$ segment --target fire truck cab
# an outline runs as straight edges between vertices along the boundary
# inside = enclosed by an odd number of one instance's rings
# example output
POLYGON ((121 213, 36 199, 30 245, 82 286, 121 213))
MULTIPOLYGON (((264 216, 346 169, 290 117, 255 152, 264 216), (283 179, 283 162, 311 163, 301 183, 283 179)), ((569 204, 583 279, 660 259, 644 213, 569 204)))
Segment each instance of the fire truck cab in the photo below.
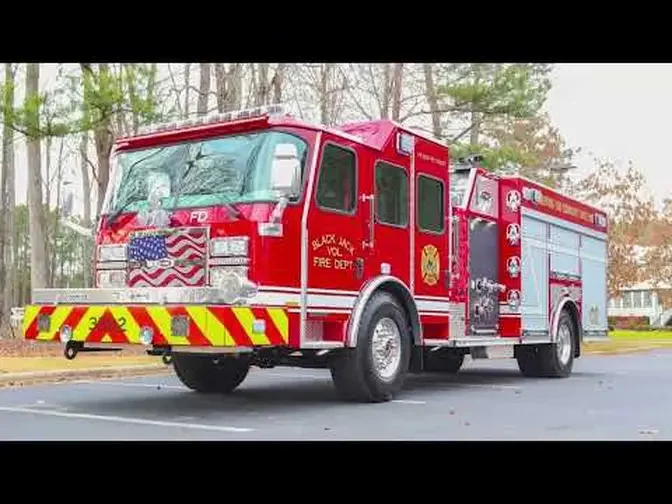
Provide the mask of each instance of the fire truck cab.
POLYGON ((328 127, 301 122, 274 106, 218 115, 187 123, 160 125, 116 142, 112 176, 95 234, 95 289, 34 289, 32 303, 24 309, 24 338, 63 342, 68 359, 90 349, 119 349, 127 345, 145 345, 149 354, 161 356, 188 388, 205 393, 229 393, 242 383, 251 367, 293 366, 330 368, 337 391, 346 399, 376 402, 390 400, 400 391, 408 372, 458 372, 466 355, 489 358, 498 347, 516 360, 525 376, 567 377, 588 338, 607 338, 607 218, 603 212, 522 177, 490 173, 473 160, 452 164, 447 145, 387 119, 328 127))

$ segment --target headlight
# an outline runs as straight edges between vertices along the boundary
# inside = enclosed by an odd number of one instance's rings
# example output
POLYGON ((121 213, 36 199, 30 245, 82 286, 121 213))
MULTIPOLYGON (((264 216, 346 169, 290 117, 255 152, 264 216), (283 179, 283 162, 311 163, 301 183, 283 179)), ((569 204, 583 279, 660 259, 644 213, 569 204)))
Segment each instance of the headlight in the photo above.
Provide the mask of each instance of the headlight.
POLYGON ((228 284, 231 273, 242 279, 247 279, 248 273, 248 268, 243 266, 230 266, 226 267, 212 267, 210 270, 210 286, 218 288, 223 288, 223 285, 228 284))
POLYGON ((106 270, 98 272, 97 283, 100 288, 113 288, 124 287, 126 284, 126 272, 123 270, 106 270))
POLYGON ((210 270, 210 283, 212 287, 218 290, 217 298, 217 302, 222 303, 233 303, 237 300, 253 296, 256 292, 256 286, 247 279, 247 267, 217 267, 210 270))
POLYGON ((211 240, 210 250, 211 256, 244 256, 248 255, 248 237, 228 237, 224 238, 215 238, 211 240))
POLYGON ((116 244, 114 245, 102 245, 98 247, 98 255, 99 261, 103 262, 116 261, 125 261, 127 257, 126 248, 126 244, 116 244))

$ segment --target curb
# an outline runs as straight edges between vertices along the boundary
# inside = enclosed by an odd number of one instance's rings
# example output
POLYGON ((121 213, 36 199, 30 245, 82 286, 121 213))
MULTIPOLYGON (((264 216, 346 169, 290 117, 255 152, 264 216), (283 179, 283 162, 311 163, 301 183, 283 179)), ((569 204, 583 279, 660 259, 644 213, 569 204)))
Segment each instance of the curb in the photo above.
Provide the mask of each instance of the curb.
POLYGON ((170 367, 162 363, 160 364, 140 365, 96 368, 90 368, 67 370, 57 370, 37 372, 27 372, 0 374, 0 388, 16 386, 21 386, 31 384, 70 381, 83 379, 117 377, 121 376, 126 377, 159 374, 163 374, 168 372, 170 367))

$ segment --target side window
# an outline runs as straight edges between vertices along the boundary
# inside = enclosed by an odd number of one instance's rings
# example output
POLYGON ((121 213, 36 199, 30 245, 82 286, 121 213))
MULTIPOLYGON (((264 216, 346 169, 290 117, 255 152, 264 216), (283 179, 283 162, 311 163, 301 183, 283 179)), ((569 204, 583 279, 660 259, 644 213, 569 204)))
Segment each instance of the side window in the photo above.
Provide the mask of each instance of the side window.
POLYGON ((376 191, 375 199, 376 217, 377 221, 381 223, 404 227, 408 224, 408 178, 406 172, 401 168, 385 162, 378 162, 375 169, 376 191))
POLYGON ((442 233, 444 230, 444 224, 445 218, 444 211, 444 185, 442 181, 422 175, 418 176, 417 193, 417 198, 418 208, 417 212, 418 218, 418 226, 420 230, 436 233, 442 233))
POLYGON ((325 144, 323 151, 316 196, 317 204, 323 208, 349 213, 354 211, 356 204, 356 158, 353 151, 331 144, 325 144))

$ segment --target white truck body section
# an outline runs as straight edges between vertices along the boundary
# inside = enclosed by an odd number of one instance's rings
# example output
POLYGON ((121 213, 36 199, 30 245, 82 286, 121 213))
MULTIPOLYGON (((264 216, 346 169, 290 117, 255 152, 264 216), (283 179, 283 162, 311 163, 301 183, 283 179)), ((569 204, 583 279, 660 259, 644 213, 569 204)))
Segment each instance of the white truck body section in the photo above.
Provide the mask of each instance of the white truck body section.
POLYGON ((580 310, 582 329, 587 338, 596 332, 603 336, 608 330, 607 311, 608 302, 607 285, 607 235, 524 207, 521 217, 522 239, 521 275, 522 283, 521 287, 522 329, 524 333, 543 334, 550 338, 551 321, 563 292, 568 291, 580 310), (566 287, 562 280, 580 282, 579 286, 566 287), (553 286, 553 278, 560 280, 553 286))

